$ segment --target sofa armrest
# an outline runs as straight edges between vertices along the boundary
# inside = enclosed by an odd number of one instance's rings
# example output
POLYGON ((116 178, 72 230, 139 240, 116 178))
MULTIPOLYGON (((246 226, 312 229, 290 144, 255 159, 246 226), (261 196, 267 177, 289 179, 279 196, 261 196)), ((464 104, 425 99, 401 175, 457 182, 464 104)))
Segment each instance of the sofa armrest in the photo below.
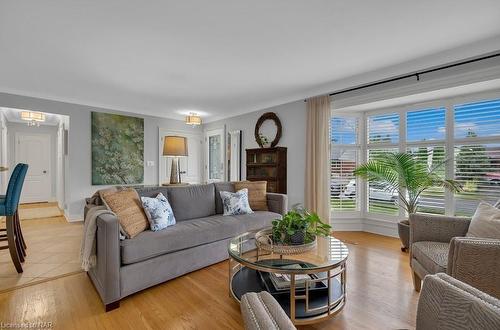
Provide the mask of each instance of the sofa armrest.
POLYGON ((448 259, 447 273, 451 276, 497 298, 500 298, 500 240, 496 239, 490 239, 466 237, 454 237, 451 241, 448 259))
POLYGON ((114 303, 120 300, 120 252, 119 223, 117 217, 110 214, 102 214, 97 217, 96 249, 97 259, 96 266, 90 269, 88 273, 94 284, 104 304, 107 305, 114 303))
POLYGON ((287 195, 283 194, 273 193, 267 193, 267 202, 269 211, 281 214, 282 215, 286 214, 288 210, 288 202, 287 195))
POLYGON ((448 242, 454 237, 461 236, 465 236, 468 230, 470 222, 469 218, 443 216, 439 215, 421 214, 411 214, 409 218, 410 228, 410 248, 413 243, 421 241, 448 242))
POLYGON ((500 329, 500 301, 497 299, 467 284, 457 280, 443 273, 425 276, 422 289, 418 303, 416 325, 416 330, 451 329, 500 329))

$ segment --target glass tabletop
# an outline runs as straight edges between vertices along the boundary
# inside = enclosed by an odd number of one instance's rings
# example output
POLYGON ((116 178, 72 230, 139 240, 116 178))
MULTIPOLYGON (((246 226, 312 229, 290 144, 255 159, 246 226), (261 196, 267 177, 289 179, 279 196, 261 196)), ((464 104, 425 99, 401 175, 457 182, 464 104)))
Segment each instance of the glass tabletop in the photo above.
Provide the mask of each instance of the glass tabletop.
POLYGON ((228 252, 232 258, 245 266, 265 271, 281 271, 289 273, 310 273, 313 271, 324 271, 335 268, 345 262, 348 256, 348 249, 344 243, 337 239, 331 236, 327 237, 317 237, 317 243, 314 248, 306 252, 295 254, 282 254, 270 252, 263 249, 258 249, 256 244, 255 235, 258 231, 251 231, 235 237, 229 243, 228 252))

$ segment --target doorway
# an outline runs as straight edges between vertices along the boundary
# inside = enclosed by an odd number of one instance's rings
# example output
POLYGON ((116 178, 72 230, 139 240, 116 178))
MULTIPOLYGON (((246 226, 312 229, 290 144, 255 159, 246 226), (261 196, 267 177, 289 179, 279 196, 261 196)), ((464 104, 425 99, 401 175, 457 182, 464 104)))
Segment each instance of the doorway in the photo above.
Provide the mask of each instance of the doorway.
POLYGON ((51 200, 52 192, 51 150, 51 134, 37 133, 15 132, 15 164, 24 163, 29 165, 29 169, 24 182, 21 198, 21 203, 48 202, 51 200))
MULTIPOLYGON (((65 215, 66 187, 69 174, 69 151, 67 146, 70 118, 64 115, 45 113, 22 109, 0 108, 0 166, 7 171, 0 172, 1 194, 6 194, 6 187, 12 172, 18 163, 27 163, 29 166, 23 186, 19 208, 20 226, 28 248, 23 265, 24 274, 18 274, 8 255, 8 250, 0 250, 0 260, 10 261, 0 266, 0 276, 4 281, 0 281, 0 291, 31 284, 80 271, 79 256, 83 227, 81 222, 69 222, 65 215)), ((6 228, 6 217, 0 217, 0 228, 6 228)))

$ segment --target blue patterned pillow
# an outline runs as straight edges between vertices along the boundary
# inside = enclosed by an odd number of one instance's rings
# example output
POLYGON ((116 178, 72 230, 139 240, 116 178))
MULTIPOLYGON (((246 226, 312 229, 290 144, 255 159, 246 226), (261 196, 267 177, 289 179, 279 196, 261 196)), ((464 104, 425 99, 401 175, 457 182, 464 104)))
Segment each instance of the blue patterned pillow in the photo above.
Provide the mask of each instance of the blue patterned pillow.
POLYGON ((220 195, 222 200, 223 206, 224 216, 231 215, 248 214, 253 213, 250 207, 248 197, 248 189, 244 188, 234 193, 226 191, 220 191, 220 195))
POLYGON ((176 222, 172 209, 168 201, 165 196, 161 192, 155 198, 145 197, 141 197, 142 204, 147 217, 149 221, 150 225, 152 231, 158 231, 175 224, 176 222))

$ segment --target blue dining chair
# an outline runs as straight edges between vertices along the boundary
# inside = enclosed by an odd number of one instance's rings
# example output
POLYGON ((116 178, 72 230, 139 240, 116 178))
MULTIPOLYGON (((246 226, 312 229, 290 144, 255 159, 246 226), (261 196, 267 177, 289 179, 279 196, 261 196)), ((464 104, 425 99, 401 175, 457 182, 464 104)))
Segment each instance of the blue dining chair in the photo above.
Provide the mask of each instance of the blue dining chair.
POLYGON ((6 216, 6 227, 4 230, 6 233, 1 240, 7 240, 8 246, 0 247, 0 249, 9 249, 12 260, 18 273, 22 273, 23 271, 21 263, 24 259, 26 245, 22 236, 19 220, 18 211, 18 206, 25 177, 28 169, 28 165, 20 163, 14 169, 11 175, 7 189, 6 195, 0 197, 0 216, 6 216))

